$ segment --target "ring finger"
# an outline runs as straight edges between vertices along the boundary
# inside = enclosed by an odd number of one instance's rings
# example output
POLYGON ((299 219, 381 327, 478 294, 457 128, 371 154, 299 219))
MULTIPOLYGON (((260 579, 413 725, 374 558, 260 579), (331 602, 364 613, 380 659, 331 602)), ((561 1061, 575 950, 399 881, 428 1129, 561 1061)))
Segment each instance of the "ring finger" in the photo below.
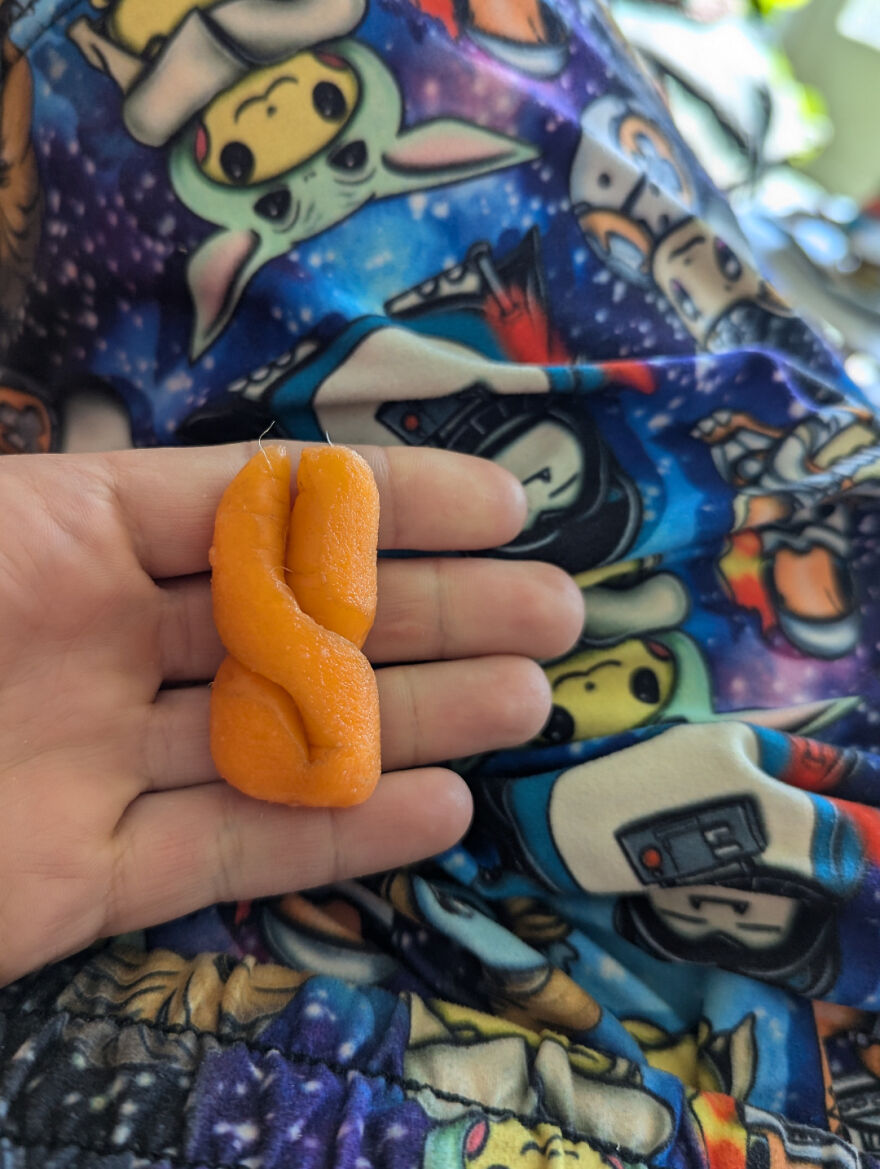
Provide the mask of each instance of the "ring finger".
MULTIPOLYGON (((543 728, 550 711, 550 691, 544 672, 530 659, 513 656, 492 656, 459 661, 388 667, 377 672, 382 720, 382 771, 399 770, 517 745, 534 737, 543 728)), ((209 687, 195 687, 163 692, 146 712, 140 753, 143 790, 158 790, 188 786, 217 779, 209 747, 209 687)))

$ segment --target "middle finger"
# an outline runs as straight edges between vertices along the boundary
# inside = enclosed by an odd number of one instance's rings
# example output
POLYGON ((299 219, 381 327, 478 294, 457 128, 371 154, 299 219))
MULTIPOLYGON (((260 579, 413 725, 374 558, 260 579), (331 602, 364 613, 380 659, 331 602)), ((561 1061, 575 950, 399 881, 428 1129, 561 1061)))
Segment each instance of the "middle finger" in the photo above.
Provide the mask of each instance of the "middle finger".
MULTIPOLYGON (((561 656, 579 636, 583 621, 582 593, 567 574, 548 564, 467 558, 422 558, 380 561, 377 618, 364 650, 376 664, 463 658, 499 654, 515 654, 545 660, 561 656)), ((214 676, 224 653, 213 623, 209 579, 205 576, 182 578, 162 585, 163 612, 160 627, 160 653, 164 679, 169 682, 203 682, 214 676)))
POLYGON ((384 561, 381 567, 376 621, 364 647, 368 657, 376 663, 445 660, 500 654, 515 654, 547 661, 568 651, 582 632, 584 615, 582 593, 568 574, 547 563, 465 558, 384 561))

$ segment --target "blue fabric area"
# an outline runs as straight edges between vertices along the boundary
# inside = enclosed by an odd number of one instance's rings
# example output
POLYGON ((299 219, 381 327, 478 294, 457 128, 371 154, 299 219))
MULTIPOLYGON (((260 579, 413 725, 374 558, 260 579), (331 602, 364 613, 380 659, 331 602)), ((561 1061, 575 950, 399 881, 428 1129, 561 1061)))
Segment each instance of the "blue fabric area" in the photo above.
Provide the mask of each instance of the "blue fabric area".
MULTIPOLYGON (((880 927, 878 501, 880 433, 875 412, 825 344, 767 284, 737 223, 595 0, 512 0, 506 9, 485 0, 371 0, 343 36, 295 41, 321 67, 355 77, 357 97, 304 158, 320 94, 302 94, 275 167, 256 180, 222 166, 260 153, 261 138, 211 143, 227 91, 216 61, 237 61, 242 99, 263 101, 249 51, 218 4, 202 25, 200 53, 163 7, 36 0, 10 20, 8 53, 28 71, 26 109, 36 164, 0 190, 0 211, 38 230, 39 246, 2 255, 4 279, 0 348, 10 375, 0 392, 9 448, 50 448, 72 386, 102 385, 125 403, 137 445, 208 443, 272 433, 311 441, 442 447, 493 459, 518 473, 530 500, 526 529, 495 556, 553 563, 570 573, 586 596, 583 636, 563 661, 545 663, 554 709, 543 732, 517 749, 456 761, 475 793, 475 823, 458 847, 414 869, 251 904, 215 906, 59 964, 0 992, 0 1166, 16 1169, 287 1169, 532 1169, 569 1163, 584 1169, 856 1169, 880 1151, 880 927), (180 76, 206 84, 204 109, 181 108, 180 76)), ((271 11, 292 37, 305 6, 281 0, 271 11)), ((251 29, 263 18, 257 0, 237 0, 251 29)))

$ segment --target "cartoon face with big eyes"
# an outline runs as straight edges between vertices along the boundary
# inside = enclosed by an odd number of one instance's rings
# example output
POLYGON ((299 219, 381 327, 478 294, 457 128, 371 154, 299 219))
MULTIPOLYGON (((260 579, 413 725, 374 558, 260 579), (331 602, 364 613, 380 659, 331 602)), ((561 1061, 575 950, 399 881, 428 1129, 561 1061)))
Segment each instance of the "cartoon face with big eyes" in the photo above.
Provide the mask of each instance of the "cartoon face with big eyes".
POLYGON ((547 741, 557 743, 607 736, 643 725, 653 720, 668 703, 675 689, 678 669, 671 651, 659 641, 632 638, 612 646, 587 650, 576 654, 545 670, 552 688, 553 704, 551 715, 541 737, 547 741))
POLYGON ((266 264, 287 254, 295 245, 336 227, 368 203, 473 179, 535 159, 539 150, 524 141, 456 117, 435 116, 417 124, 407 117, 399 82, 383 60, 364 43, 338 34, 352 31, 366 7, 362 0, 315 0, 310 4, 274 3, 268 0, 207 5, 181 0, 158 0, 155 13, 147 0, 117 0, 102 29, 82 16, 66 30, 87 61, 115 80, 124 94, 123 123, 135 139, 149 146, 169 146, 168 167, 173 192, 186 207, 216 229, 190 255, 186 273, 195 312, 189 352, 193 362, 218 339, 235 312, 248 284, 266 264))
POLYGON ((762 318, 768 316, 782 317, 789 315, 787 309, 752 267, 741 259, 727 243, 698 220, 691 219, 675 228, 659 241, 651 259, 651 270, 654 281, 701 348, 720 350, 758 341, 763 331, 762 318))
POLYGON ((202 172, 217 183, 238 187, 261 183, 293 168, 329 145, 350 119, 360 97, 360 83, 353 67, 336 54, 321 49, 301 52, 280 63, 254 71, 216 98, 203 113, 196 132, 195 157, 202 172))

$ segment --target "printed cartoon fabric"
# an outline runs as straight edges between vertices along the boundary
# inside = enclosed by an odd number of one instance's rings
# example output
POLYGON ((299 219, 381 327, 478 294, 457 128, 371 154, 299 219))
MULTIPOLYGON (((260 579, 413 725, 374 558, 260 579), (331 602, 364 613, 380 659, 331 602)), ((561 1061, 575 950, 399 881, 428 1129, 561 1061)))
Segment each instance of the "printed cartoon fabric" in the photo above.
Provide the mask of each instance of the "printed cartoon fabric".
POLYGON ((96 8, 86 0, 4 3, 0 210, 0 449, 14 451, 57 447, 67 396, 76 387, 102 387, 126 404, 137 444, 218 441, 272 433, 317 441, 426 444, 476 453, 508 467, 525 483, 531 511, 525 532, 497 554, 561 564, 587 593, 587 620, 575 651, 547 667, 555 705, 541 736, 523 749, 460 761, 478 801, 474 829, 457 849, 413 870, 263 903, 217 907, 72 959, 0 992, 0 1165, 11 1168, 305 1166, 531 1169, 550 1163, 702 1169, 861 1169, 880 1149, 880 572, 880 423, 821 342, 760 277, 739 229, 594 0, 115 0, 96 8))

